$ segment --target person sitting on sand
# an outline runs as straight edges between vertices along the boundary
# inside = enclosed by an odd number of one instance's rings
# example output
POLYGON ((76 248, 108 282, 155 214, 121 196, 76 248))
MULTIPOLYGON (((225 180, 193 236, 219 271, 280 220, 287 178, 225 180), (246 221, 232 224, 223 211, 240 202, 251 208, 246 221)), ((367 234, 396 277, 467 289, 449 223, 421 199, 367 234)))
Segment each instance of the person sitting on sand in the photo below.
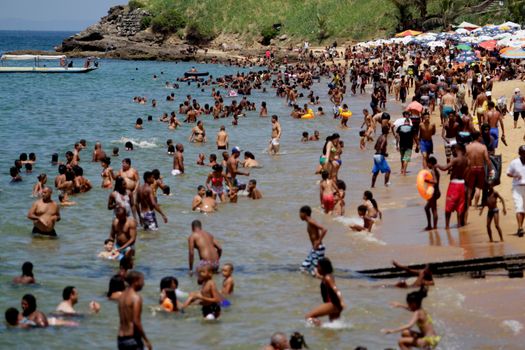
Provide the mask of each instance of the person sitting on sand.
POLYGON ((404 305, 399 303, 392 303, 392 306, 398 308, 402 308, 413 313, 411 320, 407 324, 395 329, 383 329, 382 332, 386 334, 401 332, 401 337, 398 343, 401 350, 407 350, 415 347, 425 349, 434 348, 439 344, 441 337, 436 334, 431 316, 422 308, 422 301, 427 295, 426 287, 422 287, 419 291, 412 292, 408 294, 406 300, 408 305, 404 305), (419 332, 410 329, 417 325, 419 332))
POLYGON ((13 281, 14 284, 35 284, 36 282, 33 272, 33 265, 31 262, 27 261, 23 263, 22 268, 22 275, 14 278, 13 281))
POLYGON ((415 280, 413 281, 404 280, 397 283, 395 286, 399 288, 414 288, 412 287, 418 288, 423 286, 427 287, 435 285, 433 278, 432 272, 428 264, 425 265, 423 269, 414 269, 407 266, 401 264, 396 261, 392 261, 393 266, 404 271, 410 275, 415 276, 415 280))
POLYGON ((316 326, 320 326, 322 322, 318 319, 324 316, 328 316, 331 322, 340 318, 341 313, 345 307, 342 294, 338 289, 335 283, 335 279, 332 274, 333 272, 332 262, 328 258, 324 258, 319 260, 317 267, 315 270, 317 278, 321 279, 321 294, 323 303, 312 310, 305 316, 305 319, 316 326))
POLYGON ((363 220, 362 225, 358 224, 353 224, 348 227, 354 231, 359 231, 357 232, 366 231, 371 232, 372 227, 374 222, 374 220, 370 217, 367 214, 368 209, 366 205, 360 205, 357 209, 359 217, 363 220))

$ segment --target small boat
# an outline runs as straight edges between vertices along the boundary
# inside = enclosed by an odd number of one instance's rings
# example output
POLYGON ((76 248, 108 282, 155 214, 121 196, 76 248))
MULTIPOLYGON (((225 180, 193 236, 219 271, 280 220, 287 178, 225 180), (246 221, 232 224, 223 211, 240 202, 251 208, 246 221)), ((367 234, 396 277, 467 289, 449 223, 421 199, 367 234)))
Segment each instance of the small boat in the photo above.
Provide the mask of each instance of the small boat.
POLYGON ((185 72, 184 75, 186 77, 193 77, 208 76, 209 74, 209 72, 185 72))
POLYGON ((0 57, 0 73, 86 73, 97 69, 98 65, 88 58, 85 63, 84 67, 73 67, 71 61, 68 65, 67 57, 64 55, 15 55, 5 54, 0 57), (34 61, 33 66, 9 66, 11 67, 4 66, 4 61, 34 61), (51 60, 60 60, 60 67, 49 67, 40 64, 43 61, 48 61, 51 60))

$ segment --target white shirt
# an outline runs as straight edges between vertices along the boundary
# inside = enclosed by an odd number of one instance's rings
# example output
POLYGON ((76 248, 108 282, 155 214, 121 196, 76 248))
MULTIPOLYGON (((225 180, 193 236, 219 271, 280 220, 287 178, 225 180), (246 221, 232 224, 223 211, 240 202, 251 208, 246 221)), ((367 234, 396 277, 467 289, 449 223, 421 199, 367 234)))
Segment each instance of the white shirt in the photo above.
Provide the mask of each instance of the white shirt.
POLYGON ((521 158, 517 158, 513 160, 512 160, 509 165, 507 170, 507 174, 509 174, 513 176, 513 183, 512 181, 513 186, 516 186, 525 185, 525 165, 523 165, 520 159, 521 158), (516 177, 519 175, 521 178, 516 177))

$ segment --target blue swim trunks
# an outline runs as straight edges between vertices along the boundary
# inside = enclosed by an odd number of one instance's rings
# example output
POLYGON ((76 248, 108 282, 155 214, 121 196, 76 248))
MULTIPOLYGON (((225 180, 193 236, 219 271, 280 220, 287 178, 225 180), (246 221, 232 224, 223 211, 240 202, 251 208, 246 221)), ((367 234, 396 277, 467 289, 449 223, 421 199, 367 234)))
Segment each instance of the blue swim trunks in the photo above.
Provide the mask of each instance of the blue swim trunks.
POLYGON ((496 126, 496 128, 490 128, 490 135, 494 138, 493 147, 496 148, 498 147, 499 137, 499 130, 496 126))
POLYGON ((391 172, 391 170, 386 159, 383 155, 379 154, 375 154, 374 157, 374 163, 372 171, 373 174, 377 174, 379 172, 384 173, 391 172))
POLYGON ((443 106, 442 113, 443 118, 448 118, 449 114, 454 111, 454 108, 450 106, 443 106))
POLYGON ((420 143, 420 151, 422 154, 426 154, 429 155, 433 153, 433 144, 432 140, 422 140, 421 138, 420 143))

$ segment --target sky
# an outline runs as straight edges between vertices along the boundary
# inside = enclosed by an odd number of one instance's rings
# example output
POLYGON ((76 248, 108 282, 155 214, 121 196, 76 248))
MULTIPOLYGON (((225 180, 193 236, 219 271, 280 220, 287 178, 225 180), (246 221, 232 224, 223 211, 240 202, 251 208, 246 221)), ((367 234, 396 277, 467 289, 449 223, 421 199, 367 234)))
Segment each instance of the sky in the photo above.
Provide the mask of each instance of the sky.
POLYGON ((127 3, 127 0, 0 0, 0 30, 37 30, 50 31, 54 30, 61 31, 79 31, 84 29, 88 26, 95 23, 102 17, 106 15, 109 8, 115 5, 127 3))

